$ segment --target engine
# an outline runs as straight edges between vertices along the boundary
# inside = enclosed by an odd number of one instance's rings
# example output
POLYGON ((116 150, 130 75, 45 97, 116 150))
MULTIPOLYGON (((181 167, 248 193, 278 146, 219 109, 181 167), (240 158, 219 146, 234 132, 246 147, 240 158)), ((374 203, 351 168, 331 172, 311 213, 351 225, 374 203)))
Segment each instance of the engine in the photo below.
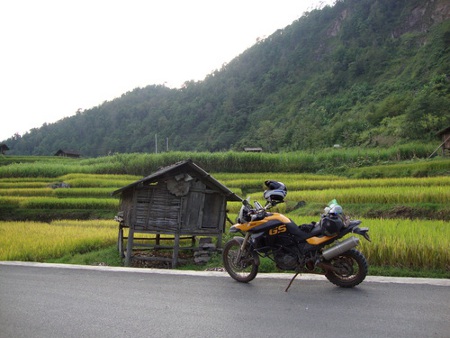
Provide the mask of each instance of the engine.
POLYGON ((282 249, 274 254, 274 260, 278 268, 284 270, 295 270, 299 263, 298 259, 298 255, 295 254, 282 249))

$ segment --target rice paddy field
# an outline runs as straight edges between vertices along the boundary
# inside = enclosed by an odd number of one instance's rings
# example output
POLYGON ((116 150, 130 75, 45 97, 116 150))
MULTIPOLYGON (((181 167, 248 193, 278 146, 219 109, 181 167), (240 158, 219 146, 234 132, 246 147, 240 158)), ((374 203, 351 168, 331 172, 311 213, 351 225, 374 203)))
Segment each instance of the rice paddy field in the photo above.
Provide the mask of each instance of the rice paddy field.
POLYGON ((114 221, 108 220, 83 221, 73 220, 63 220, 50 223, 32 222, 0 222, 0 260, 29 261, 45 261, 49 259, 58 258, 66 255, 84 253, 114 245, 117 234, 117 226, 114 221))
MULTIPOLYGON (((348 164, 344 173, 319 169, 315 172, 273 171, 262 172, 255 169, 267 167, 258 165, 250 172, 208 170, 207 159, 201 158, 203 168, 211 173, 213 177, 243 198, 247 197, 262 202, 263 182, 268 179, 282 181, 288 188, 287 202, 279 206, 279 211, 285 213, 298 224, 317 221, 328 202, 335 199, 341 204, 347 216, 363 220, 363 226, 370 227, 371 243, 361 240, 360 249, 367 257, 371 266, 390 267, 414 270, 440 271, 440 276, 450 278, 450 159, 436 159, 359 167, 348 164)), ((116 246, 118 225, 113 219, 118 210, 119 199, 111 196, 113 191, 151 174, 147 161, 143 161, 141 155, 120 155, 109 158, 74 160, 37 158, 21 161, 17 159, 7 162, 0 162, 0 260, 47 261, 69 256, 83 254, 116 246)), ((228 204, 229 218, 234 219, 240 207, 238 202, 228 204)), ((234 162, 242 163, 248 159, 234 162)))

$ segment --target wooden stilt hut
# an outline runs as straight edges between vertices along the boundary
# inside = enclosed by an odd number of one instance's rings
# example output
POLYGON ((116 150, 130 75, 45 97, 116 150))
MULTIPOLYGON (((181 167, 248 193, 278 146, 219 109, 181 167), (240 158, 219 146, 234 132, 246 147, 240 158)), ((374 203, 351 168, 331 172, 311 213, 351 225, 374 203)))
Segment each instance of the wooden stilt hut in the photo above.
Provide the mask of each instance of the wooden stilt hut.
MULTIPOLYGON (((130 267, 133 256, 132 252, 136 234, 143 233, 156 234, 153 248, 161 248, 160 244, 161 234, 168 234, 173 235, 173 246, 167 246, 163 248, 173 249, 173 254, 171 260, 173 269, 177 266, 180 247, 180 238, 191 238, 194 245, 196 236, 216 236, 220 245, 226 222, 226 207, 227 201, 241 201, 242 199, 215 179, 191 160, 186 160, 160 169, 153 174, 113 192, 113 195, 120 195, 119 220, 119 250, 125 250, 124 243, 123 228, 129 228, 127 240, 125 259, 125 265, 130 267)), ((162 259, 149 257, 145 259, 162 259)))
POLYGON ((437 135, 441 137, 442 142, 440 146, 442 149, 442 154, 443 156, 450 155, 450 126, 448 127, 443 129, 438 132, 437 135))

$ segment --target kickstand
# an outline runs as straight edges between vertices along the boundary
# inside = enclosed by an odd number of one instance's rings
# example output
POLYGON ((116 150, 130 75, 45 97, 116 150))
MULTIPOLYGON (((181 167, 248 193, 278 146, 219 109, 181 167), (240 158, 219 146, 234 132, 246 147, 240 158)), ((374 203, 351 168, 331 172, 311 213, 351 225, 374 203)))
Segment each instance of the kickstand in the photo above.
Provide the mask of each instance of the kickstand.
POLYGON ((299 274, 301 272, 297 272, 292 278, 289 283, 289 284, 285 290, 286 293, 290 287, 295 279, 299 274))

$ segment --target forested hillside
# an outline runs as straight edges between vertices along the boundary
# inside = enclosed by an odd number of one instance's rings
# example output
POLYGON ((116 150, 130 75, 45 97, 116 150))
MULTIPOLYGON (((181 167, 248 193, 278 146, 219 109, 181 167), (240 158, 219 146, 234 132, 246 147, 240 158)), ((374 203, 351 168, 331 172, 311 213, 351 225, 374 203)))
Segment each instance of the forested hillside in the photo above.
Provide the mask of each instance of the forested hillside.
POLYGON ((59 149, 75 149, 85 156, 96 156, 119 152, 153 152, 158 139, 158 151, 175 150, 204 151, 239 150, 245 147, 261 147, 266 151, 286 151, 325 148, 337 143, 346 146, 387 146, 411 141, 438 142, 436 132, 450 125, 450 4, 448 0, 338 0, 334 6, 311 11, 285 28, 260 41, 227 64, 210 74, 202 82, 187 81, 181 90, 152 85, 132 90, 116 99, 57 122, 34 129, 24 135, 17 135, 5 141, 12 155, 51 155, 59 149))

